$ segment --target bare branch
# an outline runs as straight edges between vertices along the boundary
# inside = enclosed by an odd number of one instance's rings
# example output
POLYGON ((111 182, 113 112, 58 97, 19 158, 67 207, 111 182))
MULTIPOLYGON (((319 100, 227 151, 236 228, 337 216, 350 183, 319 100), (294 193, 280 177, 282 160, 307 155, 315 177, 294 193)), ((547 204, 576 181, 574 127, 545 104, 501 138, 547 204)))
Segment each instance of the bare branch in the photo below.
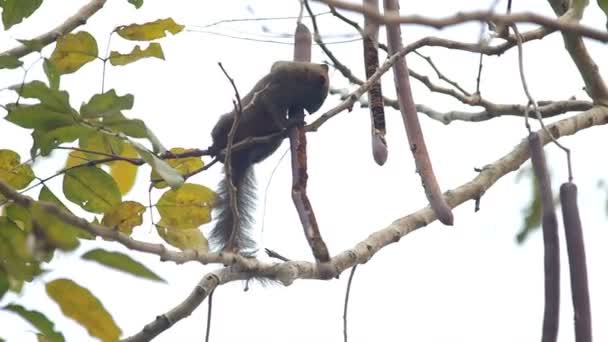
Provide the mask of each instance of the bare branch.
POLYGON ((413 24, 433 27, 437 29, 440 29, 473 21, 487 22, 491 21, 497 24, 508 25, 515 23, 521 23, 536 24, 554 30, 571 33, 603 42, 608 42, 608 32, 596 29, 568 21, 559 20, 528 12, 507 14, 500 14, 490 11, 482 11, 462 12, 452 16, 441 18, 433 18, 416 15, 400 16, 396 14, 388 14, 384 15, 367 6, 357 4, 338 0, 315 0, 344 10, 356 12, 367 15, 381 24, 413 24))

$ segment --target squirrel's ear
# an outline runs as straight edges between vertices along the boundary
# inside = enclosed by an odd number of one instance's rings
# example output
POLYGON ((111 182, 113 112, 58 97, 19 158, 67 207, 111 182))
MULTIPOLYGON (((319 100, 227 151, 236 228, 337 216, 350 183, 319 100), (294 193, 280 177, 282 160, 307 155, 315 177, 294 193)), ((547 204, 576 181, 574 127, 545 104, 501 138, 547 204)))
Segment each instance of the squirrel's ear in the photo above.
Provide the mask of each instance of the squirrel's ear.
POLYGON ((321 64, 321 67, 326 71, 324 72, 328 72, 328 68, 329 69, 327 64, 321 64))

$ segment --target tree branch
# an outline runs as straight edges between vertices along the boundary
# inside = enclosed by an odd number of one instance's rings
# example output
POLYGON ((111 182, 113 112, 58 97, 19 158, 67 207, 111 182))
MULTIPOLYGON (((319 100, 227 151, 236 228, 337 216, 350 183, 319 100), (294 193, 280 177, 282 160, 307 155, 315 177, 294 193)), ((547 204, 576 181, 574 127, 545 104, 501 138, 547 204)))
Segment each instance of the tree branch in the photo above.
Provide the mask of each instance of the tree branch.
POLYGON ((334 7, 363 14, 369 16, 380 24, 411 24, 427 26, 440 29, 473 21, 488 22, 494 22, 495 24, 508 25, 519 23, 537 24, 551 30, 557 30, 574 34, 589 38, 603 42, 608 42, 608 32, 596 29, 568 21, 555 19, 529 12, 506 14, 500 14, 490 11, 483 11, 461 12, 449 17, 439 18, 433 18, 416 15, 401 16, 394 14, 383 15, 377 11, 370 7, 349 2, 337 0, 314 0, 334 7))
MULTIPOLYGON (((262 263, 256 260, 256 272, 245 272, 237 266, 226 267, 212 272, 205 276, 197 288, 203 288, 206 292, 199 295, 192 294, 185 301, 169 312, 167 318, 161 316, 146 326, 143 331, 124 341, 149 341, 141 338, 145 331, 154 331, 156 336, 176 322, 177 317, 173 312, 179 308, 179 312, 191 313, 198 306, 207 294, 218 286, 231 281, 249 279, 254 273, 256 277, 267 277, 281 281, 285 285, 290 285, 295 279, 322 279, 318 268, 318 264, 305 261, 291 261, 275 264, 262 263)), ((398 242, 402 237, 433 222, 437 218, 431 208, 426 207, 404 217, 395 220, 392 224, 385 228, 375 232, 352 248, 333 257, 330 261, 339 273, 358 264, 364 263, 371 259, 375 253, 390 244, 398 242)), ((484 167, 474 179, 452 190, 446 192, 445 196, 449 205, 453 208, 467 201, 479 198, 494 184, 501 178, 507 174, 518 169, 529 157, 527 140, 523 139, 510 153, 484 167)), ((590 127, 608 124, 608 108, 597 106, 587 111, 547 126, 549 131, 557 138, 574 134, 590 127)), ((546 131, 538 131, 542 145, 548 143, 550 139, 546 131)))
MULTIPOLYGON (((91 17, 105 5, 106 0, 91 0, 90 2, 82 7, 72 16, 55 28, 32 39, 34 40, 43 47, 44 47, 56 41, 61 36, 69 33, 79 26, 86 24, 87 20, 91 17)), ((24 56, 34 51, 31 47, 24 45, 19 46, 0 53, 0 56, 11 56, 19 58, 24 56)))

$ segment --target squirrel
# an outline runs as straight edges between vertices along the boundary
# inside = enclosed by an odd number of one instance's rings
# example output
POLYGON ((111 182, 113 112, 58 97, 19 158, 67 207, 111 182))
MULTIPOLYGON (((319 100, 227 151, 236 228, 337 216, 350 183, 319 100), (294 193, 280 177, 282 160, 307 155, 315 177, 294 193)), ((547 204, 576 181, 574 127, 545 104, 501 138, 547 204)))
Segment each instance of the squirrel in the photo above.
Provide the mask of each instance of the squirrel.
MULTIPOLYGON (((304 62, 278 61, 273 64, 269 73, 256 83, 252 90, 241 100, 241 113, 234 137, 233 144, 252 137, 263 137, 285 131, 292 123, 287 113, 296 109, 305 109, 310 114, 317 111, 323 103, 328 93, 329 83, 327 65, 304 62)), ((236 189, 237 207, 240 223, 233 235, 233 214, 229 204, 228 189, 225 177, 219 184, 214 208, 217 212, 217 222, 210 234, 211 245, 222 251, 237 252, 250 251, 255 248, 255 243, 248 233, 254 221, 253 214, 255 207, 256 194, 255 180, 252 166, 264 160, 277 150, 286 135, 279 135, 264 142, 254 144, 235 150, 231 153, 231 180, 236 189)), ((224 151, 236 113, 236 109, 221 116, 211 132, 213 142, 209 150, 213 156, 224 162, 224 151)))

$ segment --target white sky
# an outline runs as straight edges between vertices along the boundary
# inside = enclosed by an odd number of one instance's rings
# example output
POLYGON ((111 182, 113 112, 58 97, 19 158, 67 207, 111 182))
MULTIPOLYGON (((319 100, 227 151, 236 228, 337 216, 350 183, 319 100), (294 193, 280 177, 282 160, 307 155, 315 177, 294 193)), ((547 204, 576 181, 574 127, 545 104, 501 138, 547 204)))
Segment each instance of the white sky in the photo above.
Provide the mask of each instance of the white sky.
MULTIPOLYGON (((510 174, 490 189, 481 200, 481 212, 473 213, 473 201, 455 209, 455 225, 452 229, 435 222, 383 250, 356 271, 349 307, 349 341, 539 341, 543 309, 543 262, 541 233, 533 233, 524 245, 516 245, 514 237, 521 227, 522 211, 530 196, 527 182, 516 183, 510 174)), ((244 94, 279 59, 292 59, 292 46, 226 38, 197 32, 187 32, 161 40, 167 61, 147 60, 124 67, 108 67, 105 88, 135 94, 135 107, 125 115, 143 119, 167 147, 209 147, 209 133, 219 115, 231 109, 232 89, 216 64, 221 61, 244 94)), ((389 158, 384 167, 378 167, 371 158, 368 110, 356 108, 350 113, 342 113, 309 136, 309 194, 324 238, 333 256, 348 248, 394 220, 426 205, 398 112, 387 108, 389 158)), ((132 255, 169 281, 168 285, 136 279, 78 259, 85 251, 99 245, 111 250, 126 250, 116 243, 84 243, 75 253, 58 254, 47 268, 53 271, 26 286, 20 296, 7 295, 0 305, 15 301, 49 316, 70 342, 91 340, 83 328, 62 316, 58 307, 45 296, 44 283, 59 277, 71 277, 98 296, 123 330, 123 337, 129 336, 183 300, 205 273, 216 267, 194 264, 178 265, 159 262, 157 257, 138 253, 132 255)), ((343 300, 348 272, 337 281, 297 281, 289 287, 258 287, 242 292, 243 283, 232 283, 215 291, 211 341, 341 341, 343 300)), ((608 341, 608 294, 606 195, 596 184, 605 175, 606 161, 594 151, 607 143, 601 128, 592 128, 562 142, 573 150, 574 169, 586 241, 595 341, 608 341)), ((475 177, 474 167, 482 167, 510 151, 525 135, 522 118, 498 118, 486 123, 453 123, 448 126, 420 116, 442 190, 453 188, 475 177)), ((109 32, 118 25, 170 17, 192 29, 223 19, 254 17, 247 9, 248 5, 258 17, 293 16, 299 12, 297 1, 244 0, 224 2, 183 1, 172 3, 148 0, 138 12, 125 1, 110 1, 83 29, 94 33, 103 52, 109 32)), ((557 33, 524 47, 528 83, 536 100, 577 98, 584 99, 583 84, 557 33)), ((293 259, 312 259, 290 197, 290 165, 288 155, 280 164, 268 188, 263 238, 257 240, 293 259)), ((497 103, 526 103, 517 72, 516 50, 499 57, 484 58, 482 96, 497 103)), ((7 33, 0 33, 1 50, 15 44, 14 38, 29 38, 61 22, 87 1, 47 0, 34 16, 7 33)), ((437 48, 423 49, 445 73, 473 93, 479 56, 437 48)), ((101 62, 95 62, 62 79, 61 88, 69 90, 74 107, 101 91, 101 62)), ((401 11, 439 17, 471 9, 487 9, 491 1, 452 1, 428 0, 403 3, 401 11)), ((159 336, 156 341, 204 340, 206 302, 195 313, 159 336)), ((481 26, 472 23, 440 31, 405 26, 405 43, 430 34, 475 42, 481 26)), ((562 296, 560 338, 562 342, 574 340, 565 246, 562 233, 562 296)), ((30 133, 0 119, 0 148, 14 149, 26 159, 31 142, 30 133)), ((0 336, 10 341, 35 341, 34 329, 15 315, 0 311, 0 336)), ((331 45, 333 52, 359 76, 363 77, 361 42, 331 45)), ((413 81, 415 100, 439 110, 468 109, 451 99, 428 92, 420 83, 413 81)), ((277 153, 256 168, 262 209, 265 189, 272 171, 287 148, 285 143, 277 153)), ((555 147, 547 148, 555 192, 566 177, 565 158, 555 147)), ((234 35, 263 34, 260 22, 239 22, 207 29, 234 35)), ((34 166, 37 175, 49 175, 61 168, 66 153, 58 153, 34 166)), ((138 186, 124 198, 146 203, 148 167, 141 167, 138 186)), ((325 34, 353 33, 350 27, 325 15, 319 24, 325 34)), ((531 11, 553 15, 545 0, 514 3, 514 11, 531 11)), ((593 1, 583 22, 601 29, 606 21, 593 1)), ((144 225, 136 230, 135 239, 159 242, 146 213, 144 225)), ((599 43, 588 44, 606 78, 607 49, 599 43)), ((292 20, 264 22, 274 32, 291 33, 296 23, 292 20)), ((219 167, 190 180, 213 187, 219 178, 219 167)), ((2 72, 0 88, 19 82, 23 72, 2 72)), ((409 55, 410 66, 432 77, 433 72, 419 57, 409 55)), ((128 52, 133 45, 114 37, 110 48, 128 52)), ((330 78, 335 87, 348 87, 347 82, 334 70, 330 78)), ((27 80, 43 78, 40 63, 29 72, 27 80)), ((320 113, 340 102, 335 96, 329 96, 320 113)), ((313 61, 326 61, 319 48, 313 47, 313 61)), ((384 76, 385 91, 391 95, 392 74, 384 76)), ((49 183, 55 193, 61 193, 60 177, 49 183)), ((2 104, 12 100, 14 95, 0 91, 2 104)), ((317 12, 325 11, 322 5, 314 7, 317 12)), ((153 193, 155 200, 162 192, 153 193)))

